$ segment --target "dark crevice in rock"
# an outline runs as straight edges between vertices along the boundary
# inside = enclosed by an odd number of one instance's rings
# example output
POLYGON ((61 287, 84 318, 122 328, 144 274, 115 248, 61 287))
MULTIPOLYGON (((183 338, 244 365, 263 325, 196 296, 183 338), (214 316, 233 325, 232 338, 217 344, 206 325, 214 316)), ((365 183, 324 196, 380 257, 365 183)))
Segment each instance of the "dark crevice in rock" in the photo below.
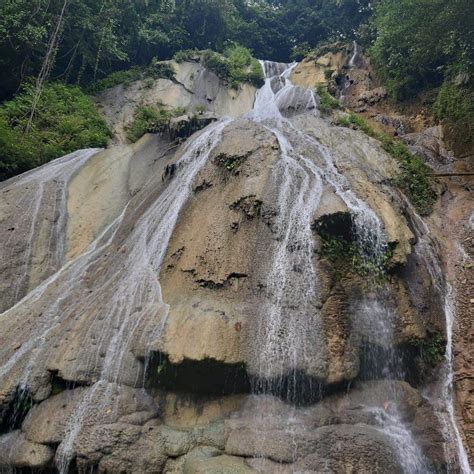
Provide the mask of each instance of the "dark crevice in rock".
POLYGON ((312 230, 320 235, 320 236, 335 237, 343 239, 349 243, 355 240, 353 219, 350 213, 344 212, 338 212, 333 214, 323 216, 313 223, 312 230))
POLYGON ((224 280, 218 281, 211 280, 205 279, 195 279, 196 273, 196 269, 187 269, 185 270, 181 270, 185 273, 187 273, 193 276, 196 283, 200 285, 201 287, 216 290, 223 289, 231 285, 234 280, 238 280, 241 279, 249 277, 247 274, 235 272, 228 275, 224 280))
POLYGON ((246 278, 249 276, 247 274, 239 273, 231 273, 224 281, 220 282, 216 282, 212 280, 206 280, 202 279, 196 281, 201 287, 213 289, 222 289, 228 286, 232 281, 232 280, 236 280, 246 278))
POLYGON ((347 391, 350 383, 351 382, 345 381, 333 384, 328 384, 324 381, 308 375, 302 371, 295 370, 282 377, 271 379, 264 379, 256 377, 252 377, 252 392, 258 395, 270 395, 275 396, 292 405, 299 406, 309 406, 320 402, 327 396, 347 391))
POLYGON ((22 424, 28 413, 33 406, 34 402, 31 394, 26 386, 18 386, 10 402, 4 411, 0 415, 0 435, 8 433, 21 428, 22 424))
POLYGON ((249 393, 251 385, 244 363, 227 364, 210 359, 200 361, 186 360, 179 364, 172 364, 165 353, 153 353, 150 359, 146 377, 147 388, 158 388, 166 391, 213 395, 227 395, 245 393, 249 393))
MULTIPOLYGON (((0 474, 58 474, 58 470, 52 467, 42 468, 18 467, 4 466, 0 464, 0 474)), ((70 468, 69 474, 81 474, 75 469, 70 468)), ((92 473, 90 470, 87 474, 92 473)))
POLYGON ((212 187, 213 185, 213 183, 206 180, 203 180, 199 185, 194 188, 194 193, 196 193, 196 194, 201 192, 212 187))
POLYGON ((425 339, 417 339, 407 343, 391 347, 384 347, 366 342, 362 345, 360 359, 360 369, 357 380, 370 380, 391 379, 404 380, 414 387, 421 386, 432 378, 432 374, 444 359, 445 340, 439 333, 433 333, 428 335, 425 339))
POLYGON ((50 371, 51 375, 51 385, 52 395, 56 395, 67 390, 73 390, 77 388, 84 387, 92 386, 92 382, 83 382, 66 380, 60 376, 58 371, 50 371))
POLYGON ((253 152, 249 152, 242 155, 230 155, 225 153, 221 153, 217 155, 214 159, 215 164, 219 167, 225 170, 230 173, 235 175, 239 174, 239 169, 242 164, 246 161, 253 152))
POLYGON ((247 219, 251 220, 261 215, 262 207, 262 201, 257 199, 255 195, 248 195, 250 196, 245 196, 230 205, 230 209, 238 212, 242 212, 247 218, 247 219))

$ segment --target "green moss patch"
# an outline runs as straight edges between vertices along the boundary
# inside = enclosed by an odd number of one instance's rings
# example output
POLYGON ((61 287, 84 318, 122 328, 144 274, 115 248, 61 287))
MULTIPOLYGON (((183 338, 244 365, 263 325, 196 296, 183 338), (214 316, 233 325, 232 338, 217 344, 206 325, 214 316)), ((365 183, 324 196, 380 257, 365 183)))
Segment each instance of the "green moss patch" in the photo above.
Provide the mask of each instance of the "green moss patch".
POLYGON ((403 191, 408 197, 419 213, 424 216, 428 215, 432 212, 433 206, 437 199, 437 195, 432 186, 429 175, 433 171, 422 160, 421 158, 411 153, 406 145, 400 141, 392 138, 385 134, 375 131, 366 120, 354 113, 350 113, 345 115, 340 116, 337 121, 338 125, 351 128, 362 131, 371 137, 380 141, 384 150, 397 160, 400 165, 401 171, 399 175, 393 180, 393 184, 403 191))

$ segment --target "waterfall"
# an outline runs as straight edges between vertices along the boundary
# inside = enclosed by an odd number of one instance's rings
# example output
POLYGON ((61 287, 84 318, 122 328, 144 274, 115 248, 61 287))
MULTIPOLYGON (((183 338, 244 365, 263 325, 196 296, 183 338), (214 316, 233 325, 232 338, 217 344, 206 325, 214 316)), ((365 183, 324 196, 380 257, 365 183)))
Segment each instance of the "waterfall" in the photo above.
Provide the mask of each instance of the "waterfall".
MULTIPOLYGON (((7 291, 9 296, 6 307, 11 307, 28 292, 29 278, 32 263, 34 236, 41 231, 46 222, 50 223, 48 245, 43 265, 50 273, 45 276, 49 276, 59 270, 64 264, 65 231, 67 211, 66 207, 67 199, 67 187, 72 177, 86 162, 100 151, 99 149, 87 149, 78 151, 24 174, 18 178, 2 183, 0 187, 3 191, 9 192, 11 185, 25 189, 25 192, 15 204, 19 211, 9 223, 17 232, 11 236, 23 231, 26 236, 26 247, 21 256, 21 260, 16 263, 20 268, 17 274, 10 283, 10 287, 7 291), (40 210, 48 209, 49 213, 39 216, 40 210)), ((11 248, 9 239, 0 248, 0 261, 8 261, 11 248)))
POLYGON ((357 42, 354 40, 352 44, 353 44, 353 53, 348 64, 351 69, 355 67, 355 62, 357 58, 359 53, 358 46, 357 42))
MULTIPOLYGON (((13 282, 13 306, 0 315, 1 327, 16 337, 15 344, 0 344, 0 387, 17 388, 20 398, 39 391, 60 357, 62 379, 81 385, 79 403, 65 423, 65 434, 57 449, 54 463, 62 474, 68 473, 81 442, 93 427, 105 425, 119 413, 119 403, 126 390, 137 396, 150 397, 143 386, 149 354, 158 350, 168 317, 168 306, 163 299, 159 275, 172 236, 180 216, 192 193, 192 186, 219 143, 230 119, 219 120, 188 140, 181 148, 174 179, 157 183, 157 176, 151 177, 145 191, 131 198, 121 214, 75 259, 65 262, 65 231, 67 220, 67 186, 74 175, 98 150, 85 150, 52 162, 19 178, 16 184, 34 189, 18 204, 27 211, 14 224, 26 228, 30 245, 22 257, 20 278, 13 282), (39 232, 40 210, 51 194, 53 198, 49 253, 51 271, 26 295, 35 233, 39 232), (75 341, 68 339, 70 333, 79 335, 75 341)), ((351 236, 364 262, 378 274, 383 272, 389 246, 382 218, 352 188, 350 179, 339 169, 336 152, 297 124, 297 116, 319 117, 317 96, 310 90, 293 84, 291 78, 297 65, 261 61, 266 81, 257 93, 253 110, 245 117, 270 133, 278 145, 279 157, 271 166, 262 205, 272 218, 260 224, 271 238, 259 256, 264 268, 262 272, 262 305, 255 305, 253 341, 257 353, 246 366, 252 382, 252 392, 247 401, 257 407, 257 416, 244 426, 257 432, 257 453, 266 436, 260 426, 283 427, 296 461, 304 435, 320 428, 313 420, 330 372, 322 308, 322 270, 318 263, 314 221, 327 188, 342 201, 350 216, 351 236), (312 414, 298 412, 305 404, 316 408, 312 414), (277 396, 282 399, 281 414, 272 402, 277 396)), ((378 349, 363 349, 372 369, 383 381, 402 380, 405 376, 395 342, 396 310, 388 283, 366 275, 368 289, 351 309, 352 322, 373 335, 378 349)), ((446 284, 425 223, 415 215, 416 227, 421 228, 415 251, 427 266, 445 305, 447 344, 442 384, 436 397, 429 394, 444 430, 446 451, 454 444, 460 469, 465 474, 471 471, 455 420, 453 402, 453 330, 455 321, 453 289, 446 284)), ((400 398, 395 392, 386 405, 365 400, 357 406, 380 437, 386 440, 405 474, 423 474, 433 471, 403 414, 400 398)), ((355 67, 359 48, 355 41, 349 67, 355 67)), ((448 466, 449 472, 456 472, 457 466, 448 466)))
MULTIPOLYGON (((302 391, 311 391, 318 387, 304 385, 300 377, 302 373, 311 376, 315 362, 324 350, 324 343, 321 334, 321 321, 317 304, 318 271, 314 258, 314 238, 311 230, 312 218, 319 205, 323 182, 329 184, 350 210, 357 242, 367 260, 377 267, 381 267, 387 246, 382 222, 373 210, 351 190, 350 183, 337 169, 330 150, 313 137, 294 126, 290 119, 294 112, 318 114, 314 94, 308 90, 304 96, 290 79, 295 64, 283 66, 264 62, 262 66, 266 76, 265 84, 257 94, 254 110, 249 114, 249 118, 261 124, 274 134, 280 146, 280 160, 274 168, 271 179, 276 195, 275 246, 268 257, 269 269, 266 283, 267 303, 263 308, 257 335, 257 343, 260 350, 258 367, 249 369, 258 377, 253 391, 258 395, 277 394, 292 402, 298 401, 302 391)), ((409 429, 403 422, 395 400, 389 411, 367 405, 367 410, 373 414, 379 428, 391 443, 406 474, 430 472, 428 465, 409 429)), ((396 365, 394 346, 393 319, 385 300, 384 286, 374 289, 373 294, 360 309, 361 315, 371 326, 378 326, 384 338, 384 345, 389 348, 389 360, 379 362, 387 378, 395 377, 390 365, 396 365)), ((291 434, 294 427, 290 419, 286 431, 291 434)))
MULTIPOLYGON (((355 39, 352 43, 353 47, 353 50, 352 55, 348 63, 348 66, 350 70, 354 69, 356 65, 356 61, 358 57, 359 53, 359 47, 355 39)), ((341 103, 345 103, 344 102, 346 98, 346 90, 350 88, 353 82, 351 80, 348 74, 346 76, 343 83, 343 89, 341 93, 340 98, 341 103)))
MULTIPOLYGON (((212 125, 185 145, 182 156, 176 165, 178 170, 174 179, 141 217, 125 240, 120 236, 121 225, 126 225, 126 210, 90 247, 85 253, 66 265, 14 306, 15 312, 35 312, 35 305, 41 295, 48 293, 51 304, 43 309, 33 326, 18 327, 18 339, 23 345, 11 356, 8 347, 0 347, 0 383, 7 380, 12 371, 21 374, 21 386, 33 386, 46 364, 47 352, 66 336, 62 332, 56 333, 62 324, 67 328, 77 320, 77 314, 88 315, 89 327, 83 340, 78 343, 76 358, 83 366, 69 368, 85 379, 97 380, 86 393, 71 419, 67 421, 66 436, 58 448, 56 459, 60 472, 67 473, 74 453, 74 446, 83 426, 94 422, 94 418, 119 391, 122 384, 133 386, 137 384, 143 369, 133 354, 133 350, 146 352, 159 337, 166 320, 167 306, 163 301, 158 276, 167 247, 181 210, 189 197, 194 179, 207 160, 229 120, 222 120, 212 125), (81 291, 88 280, 88 271, 98 266, 104 268, 91 291, 81 291), (114 249, 118 249, 122 255, 118 262, 113 259, 114 249)), ((8 324, 17 325, 12 308, 0 316, 8 324)), ((50 166, 53 170, 62 163, 53 162, 50 166)), ((49 176, 50 170, 47 166, 43 171, 49 176)))
MULTIPOLYGON (((443 366, 441 372, 441 382, 434 392, 428 392, 427 396, 436 409, 436 414, 443 429, 445 456, 448 460, 452 458, 450 452, 454 446, 458 465, 453 466, 448 464, 448 473, 462 472, 464 474, 471 474, 471 470, 467 453, 464 446, 454 413, 454 370, 453 337, 456 321, 455 307, 454 303, 455 299, 454 290, 450 284, 445 280, 440 263, 440 259, 435 250, 436 246, 428 227, 409 202, 406 202, 411 217, 412 217, 418 240, 415 250, 420 260, 424 262, 430 274, 433 283, 442 300, 446 327, 446 347, 443 366)), ((464 249, 458 244, 457 249, 462 260, 465 253, 464 249)))

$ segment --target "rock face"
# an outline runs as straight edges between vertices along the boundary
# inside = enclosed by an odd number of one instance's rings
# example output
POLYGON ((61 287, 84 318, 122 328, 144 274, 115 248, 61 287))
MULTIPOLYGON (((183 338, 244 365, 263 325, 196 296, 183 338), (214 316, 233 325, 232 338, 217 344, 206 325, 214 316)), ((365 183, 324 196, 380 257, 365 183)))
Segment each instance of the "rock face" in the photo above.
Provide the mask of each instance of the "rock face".
MULTIPOLYGON (((439 257, 426 242, 437 244, 436 222, 423 222, 391 182, 399 171, 397 163, 372 139, 357 131, 337 127, 319 116, 316 97, 306 88, 315 86, 314 72, 344 66, 351 50, 306 61, 293 69, 281 64, 266 63, 267 83, 257 95, 249 85, 233 92, 196 62, 176 65, 176 82, 161 79, 145 90, 140 83, 107 91, 98 99, 120 142, 137 103, 165 102, 171 106, 208 105, 214 121, 179 145, 149 134, 133 145, 118 144, 106 150, 83 150, 1 184, 0 231, 6 240, 0 265, 8 280, 0 285, 0 468, 145 473, 442 472, 462 465, 448 422, 437 411, 447 410, 448 392, 439 393, 428 383, 447 368, 441 364, 445 328, 441 284, 432 270, 439 257)), ((469 423, 469 386, 459 375, 465 419, 469 423)))
POLYGON ((113 132, 115 142, 122 143, 126 141, 126 127, 132 120, 135 109, 140 105, 158 105, 173 109, 182 108, 190 112, 206 110, 218 116, 240 117, 251 110, 254 102, 256 89, 247 83, 242 84, 238 90, 224 87, 218 77, 212 72, 206 69, 198 62, 186 62, 182 63, 170 62, 176 74, 174 80, 166 79, 152 80, 151 86, 146 80, 137 81, 127 85, 119 85, 102 93, 96 100, 98 106, 113 132))

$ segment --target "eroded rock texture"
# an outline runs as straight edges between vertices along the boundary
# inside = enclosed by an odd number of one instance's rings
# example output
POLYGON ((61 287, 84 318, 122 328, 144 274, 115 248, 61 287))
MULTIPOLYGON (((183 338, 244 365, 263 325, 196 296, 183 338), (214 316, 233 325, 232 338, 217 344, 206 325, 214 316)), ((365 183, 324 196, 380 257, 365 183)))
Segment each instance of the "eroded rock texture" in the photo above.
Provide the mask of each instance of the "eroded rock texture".
MULTIPOLYGON (((446 331, 442 281, 437 280, 439 234, 434 223, 422 221, 391 182, 400 168, 375 140, 355 131, 334 126, 318 115, 316 98, 306 89, 327 75, 324 69, 343 67, 350 58, 350 50, 306 61, 290 71, 286 65, 265 64, 274 77, 255 98, 255 91, 246 85, 237 92, 228 90, 198 64, 178 65, 177 83, 159 80, 143 99, 152 101, 165 90, 171 106, 210 102, 216 115, 239 117, 219 119, 178 146, 158 136, 146 136, 136 144, 76 153, 1 184, 0 219, 3 245, 0 328, 0 467, 89 472, 241 473, 344 472, 440 472, 460 468, 458 446, 438 411, 446 408, 443 355, 446 331), (262 93, 269 93, 266 104, 277 109, 261 109, 262 93)), ((120 141, 135 104, 127 95, 139 93, 138 83, 126 91, 116 88, 99 97, 120 141)), ((456 372, 464 419, 469 423, 470 393, 466 354, 458 344, 456 372)))

